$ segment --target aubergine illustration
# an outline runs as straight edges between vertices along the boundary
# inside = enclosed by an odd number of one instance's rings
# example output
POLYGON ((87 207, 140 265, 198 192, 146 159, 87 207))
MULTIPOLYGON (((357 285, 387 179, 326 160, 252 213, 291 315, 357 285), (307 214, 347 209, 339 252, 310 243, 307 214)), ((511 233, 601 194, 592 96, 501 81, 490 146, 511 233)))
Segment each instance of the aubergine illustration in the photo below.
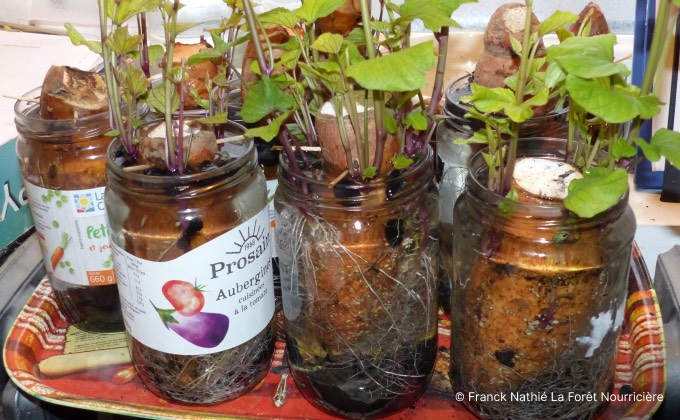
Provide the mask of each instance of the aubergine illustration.
POLYGON ((189 316, 182 315, 174 309, 159 309, 151 302, 152 305, 159 315, 166 328, 170 329, 187 341, 197 346, 205 348, 213 348, 219 345, 225 337, 229 328, 229 317, 223 314, 202 312, 189 316))

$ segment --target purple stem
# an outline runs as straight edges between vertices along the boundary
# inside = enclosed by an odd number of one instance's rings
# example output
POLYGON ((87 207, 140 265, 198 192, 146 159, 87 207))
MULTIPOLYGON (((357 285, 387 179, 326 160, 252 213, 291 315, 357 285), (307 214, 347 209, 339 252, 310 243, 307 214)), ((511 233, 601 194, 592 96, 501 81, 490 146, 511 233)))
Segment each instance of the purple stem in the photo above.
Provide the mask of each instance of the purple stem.
POLYGON ((140 64, 141 68, 148 79, 150 76, 149 55, 148 52, 148 31, 146 21, 146 13, 142 13, 137 16, 139 30, 142 36, 141 45, 140 64))
POLYGON ((182 76, 179 85, 179 94, 180 94, 178 123, 179 125, 176 145, 177 151, 176 149, 177 163, 178 165, 177 170, 180 174, 184 174, 184 161, 183 150, 184 138, 183 134, 184 120, 184 103, 186 99, 184 76, 184 69, 185 61, 183 58, 180 63, 182 70, 182 76))

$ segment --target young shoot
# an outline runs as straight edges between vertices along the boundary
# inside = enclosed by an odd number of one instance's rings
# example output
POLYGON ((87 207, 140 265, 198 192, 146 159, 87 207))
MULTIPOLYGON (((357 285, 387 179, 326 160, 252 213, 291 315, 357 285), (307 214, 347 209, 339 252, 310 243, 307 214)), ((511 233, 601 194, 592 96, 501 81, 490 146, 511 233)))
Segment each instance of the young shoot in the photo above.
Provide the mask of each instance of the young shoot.
POLYGON ((583 172, 583 178, 572 181, 564 205, 580 217, 591 217, 612 207, 628 190, 628 170, 635 165, 636 146, 640 147, 648 159, 654 161, 664 156, 674 165, 680 165, 680 134, 666 130, 657 131, 649 143, 638 137, 640 122, 651 118, 660 111, 661 101, 650 91, 651 81, 663 55, 661 51, 670 16, 670 4, 679 0, 662 0, 657 18, 657 27, 642 89, 627 82, 630 72, 624 64, 615 61, 614 52, 617 37, 612 34, 585 36, 590 31, 582 30, 572 33, 564 27, 578 20, 577 16, 568 12, 558 11, 539 24, 536 31, 531 31, 532 0, 526 0, 526 14, 524 36, 522 45, 511 37, 513 51, 522 58, 518 74, 505 80, 507 87, 490 89, 472 83, 472 95, 463 99, 475 105, 466 116, 484 121, 486 127, 469 140, 489 144, 489 188, 502 195, 508 195, 516 157, 514 153, 519 136, 518 125, 533 116, 533 107, 547 104, 550 97, 558 96, 557 102, 569 105, 568 117, 569 129, 566 154, 568 161, 583 172), (555 31, 561 40, 558 44, 548 47, 546 58, 535 58, 536 46, 541 37, 555 31), (626 136, 626 127, 632 122, 631 128, 626 136))
MULTIPOLYGON (((436 119, 435 108, 441 98, 449 27, 458 25, 450 16, 460 5, 474 0, 407 0, 398 5, 388 0, 381 2, 382 10, 379 17, 371 16, 371 1, 361 0, 361 18, 357 25, 345 34, 319 31, 322 21, 343 5, 346 0, 307 0, 296 10, 278 8, 262 13, 255 13, 252 2, 243 0, 244 13, 254 41, 255 59, 250 67, 242 70, 257 73, 257 80, 248 85, 241 114, 245 122, 261 124, 245 133, 268 141, 277 138, 294 168, 300 143, 328 149, 325 139, 330 136, 340 139, 344 153, 340 153, 345 171, 355 181, 365 181, 385 174, 392 168, 401 167, 427 144, 434 131, 436 119), (410 23, 419 18, 434 33, 438 52, 430 42, 410 45, 410 23), (430 104, 426 105, 420 90, 427 86, 425 75, 436 66, 436 76, 430 104), (277 44, 270 39, 271 27, 290 28, 288 40, 277 44), (335 117, 334 129, 320 128, 319 121, 327 121, 319 111, 329 102, 332 113, 324 115, 335 117)), ((327 154, 321 153, 327 163, 329 158, 327 154)))

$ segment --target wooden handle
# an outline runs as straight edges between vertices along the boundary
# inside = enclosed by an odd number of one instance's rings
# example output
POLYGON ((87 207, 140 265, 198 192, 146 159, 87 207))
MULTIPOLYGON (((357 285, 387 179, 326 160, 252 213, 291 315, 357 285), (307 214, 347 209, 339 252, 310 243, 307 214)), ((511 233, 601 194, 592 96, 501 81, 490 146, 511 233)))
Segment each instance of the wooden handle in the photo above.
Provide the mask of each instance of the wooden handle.
POLYGON ((127 348, 116 348, 114 349, 109 349, 59 355, 50 357, 39 362, 38 369, 43 375, 52 377, 57 376, 67 375, 92 369, 121 364, 131 363, 130 355, 127 348))

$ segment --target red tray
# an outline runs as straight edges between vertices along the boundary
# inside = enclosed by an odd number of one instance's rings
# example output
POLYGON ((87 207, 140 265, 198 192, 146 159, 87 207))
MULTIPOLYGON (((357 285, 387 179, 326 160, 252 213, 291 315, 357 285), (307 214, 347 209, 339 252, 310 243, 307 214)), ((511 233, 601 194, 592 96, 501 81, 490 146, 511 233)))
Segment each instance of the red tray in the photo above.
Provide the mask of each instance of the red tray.
MULTIPOLYGON (((287 381, 286 401, 280 408, 274 405, 273 398, 283 370, 282 361, 285 344, 279 340, 270 372, 262 383, 250 393, 233 401, 211 406, 191 407, 171 403, 156 396, 146 389, 136 375, 126 383, 120 383, 120 372, 127 368, 134 373, 130 364, 94 369, 53 378, 43 376, 38 370, 38 363, 46 358, 64 353, 68 323, 58 309, 48 282, 43 280, 19 315, 4 346, 3 359, 8 373, 17 386, 29 394, 46 401, 61 405, 112 413, 150 418, 192 419, 233 418, 329 419, 334 418, 309 405, 297 390, 291 377, 287 381)), ((629 292, 624 330, 619 342, 614 393, 657 396, 665 393, 666 379, 666 355, 661 317, 655 292, 638 248, 635 246, 631 269, 629 292)), ((448 380, 450 324, 446 318, 440 315, 439 332, 440 349, 433 379, 426 393, 410 408, 389 418, 470 419, 475 417, 461 404, 456 402, 448 380)), ((660 404, 657 397, 654 401, 612 402, 601 415, 600 419, 637 418, 651 417, 660 404)), ((110 339, 109 347, 124 346, 124 340, 110 339)))

